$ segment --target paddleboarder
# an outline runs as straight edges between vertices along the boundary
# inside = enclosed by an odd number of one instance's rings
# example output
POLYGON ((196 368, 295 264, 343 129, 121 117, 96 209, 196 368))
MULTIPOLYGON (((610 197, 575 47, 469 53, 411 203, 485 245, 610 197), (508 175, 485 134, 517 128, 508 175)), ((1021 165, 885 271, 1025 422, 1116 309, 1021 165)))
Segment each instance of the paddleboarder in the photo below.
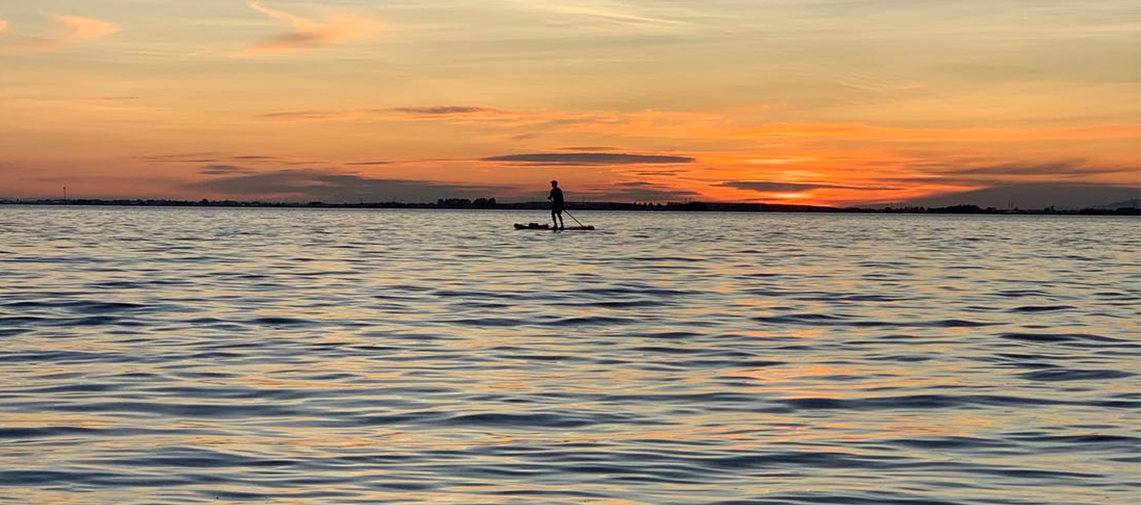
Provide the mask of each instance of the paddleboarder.
POLYGON ((564 198, 562 190, 558 186, 557 180, 552 180, 550 183, 552 188, 548 197, 548 199, 552 201, 552 219, 554 223, 553 229, 558 229, 565 228, 565 223, 563 222, 562 213, 564 209, 564 198))

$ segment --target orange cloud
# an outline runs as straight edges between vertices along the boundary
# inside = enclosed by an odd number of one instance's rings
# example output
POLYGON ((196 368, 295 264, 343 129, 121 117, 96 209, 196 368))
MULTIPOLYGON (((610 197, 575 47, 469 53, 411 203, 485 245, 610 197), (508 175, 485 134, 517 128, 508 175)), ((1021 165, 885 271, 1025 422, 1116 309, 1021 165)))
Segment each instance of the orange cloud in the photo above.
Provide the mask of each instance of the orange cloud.
POLYGON ((553 132, 593 134, 614 134, 634 136, 672 138, 692 138, 695 131, 709 132, 702 137, 717 139, 726 138, 714 128, 723 127, 727 120, 724 115, 714 113, 663 111, 650 110, 633 112, 606 110, 569 111, 565 110, 508 110, 479 106, 451 106, 357 109, 280 111, 261 115, 266 119, 284 122, 309 123, 370 123, 416 121, 430 121, 467 126, 486 126, 513 130, 524 128, 553 132))
POLYGON ((326 24, 319 24, 289 13, 268 8, 261 5, 260 1, 254 1, 249 4, 251 8, 278 20, 289 23, 292 27, 292 31, 272 38, 266 41, 247 48, 238 54, 245 56, 264 53, 284 52, 307 48, 325 46, 364 38, 380 30, 382 23, 377 20, 353 14, 337 14, 332 16, 326 24))
POLYGON ((65 28, 62 40, 65 42, 77 42, 102 38, 120 31, 120 28, 116 25, 106 21, 96 19, 73 16, 54 16, 65 28))
MULTIPOLYGON (((930 128, 885 127, 859 123, 785 123, 741 124, 724 114, 713 112, 692 112, 649 110, 628 112, 607 110, 577 111, 542 110, 507 110, 478 106, 438 106, 364 109, 280 111, 262 115, 267 119, 288 122, 331 122, 358 123, 429 120, 460 124, 485 124, 510 128, 531 127, 560 132, 632 136, 650 138, 703 139, 749 141, 836 139, 853 141, 912 142, 966 142, 979 143, 1039 140, 1095 140, 1136 138, 1141 132, 1137 124, 1118 124, 1063 128, 1016 128, 1012 127, 930 128)), ((753 160, 755 164, 781 163, 783 161, 753 160)))
MULTIPOLYGON (((59 26, 58 34, 50 37, 32 37, 0 47, 0 51, 9 54, 20 54, 46 52, 68 45, 104 38, 121 30, 118 25, 102 20, 77 16, 51 15, 59 26)), ((8 25, 7 21, 0 20, 0 31, 4 30, 8 25)))
MULTIPOLYGON (((478 151, 507 142, 520 152, 539 154, 476 157, 499 172, 523 167, 562 178, 593 167, 592 178, 605 183, 597 188, 597 194, 615 194, 615 187, 638 189, 639 198, 652 199, 647 189, 630 184, 650 184, 659 197, 732 201, 781 201, 812 204, 848 204, 909 201, 932 195, 976 190, 1000 184, 1080 180, 1105 184, 1124 184, 1136 173, 1136 163, 1116 151, 1082 162, 1089 145, 1121 145, 1141 133, 1137 124, 1108 124, 1073 127, 1042 126, 1023 128, 1008 126, 964 127, 905 127, 856 122, 789 122, 734 116, 731 111, 512 110, 476 105, 440 105, 436 106, 283 111, 262 115, 263 119, 288 123, 313 123, 315 128, 354 132, 353 127, 336 124, 430 123, 462 130, 478 151), (559 145, 610 145, 612 150, 676 157, 692 161, 678 164, 626 163, 622 156, 603 157, 601 153, 564 153, 559 145), (1040 144, 1064 146, 1055 152, 1041 152, 1040 144)), ((598 151, 585 148, 570 151, 598 151)))

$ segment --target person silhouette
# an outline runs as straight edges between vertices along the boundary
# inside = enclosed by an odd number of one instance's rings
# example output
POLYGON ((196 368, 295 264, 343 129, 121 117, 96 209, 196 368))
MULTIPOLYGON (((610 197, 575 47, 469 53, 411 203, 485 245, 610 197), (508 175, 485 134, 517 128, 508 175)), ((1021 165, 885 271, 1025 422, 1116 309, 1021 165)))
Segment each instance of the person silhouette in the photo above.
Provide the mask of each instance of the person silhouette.
POLYGON ((564 209, 564 196, 562 191, 558 186, 557 180, 552 180, 550 183, 552 188, 548 197, 548 199, 552 201, 552 219, 554 223, 553 229, 565 228, 565 223, 563 222, 562 213, 564 209))

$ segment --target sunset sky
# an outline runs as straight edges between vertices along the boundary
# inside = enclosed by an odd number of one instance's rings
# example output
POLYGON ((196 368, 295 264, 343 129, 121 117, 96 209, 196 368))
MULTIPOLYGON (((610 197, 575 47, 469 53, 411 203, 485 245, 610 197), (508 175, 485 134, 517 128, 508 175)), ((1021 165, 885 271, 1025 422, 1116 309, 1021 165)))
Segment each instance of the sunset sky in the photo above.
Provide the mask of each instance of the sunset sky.
POLYGON ((571 0, 299 1, 289 0, 0 0, 0 198, 60 197, 64 185, 73 198, 151 198, 322 201, 429 201, 449 197, 494 197, 504 200, 544 199, 550 178, 559 179, 571 200, 648 201, 706 200, 849 205, 955 200, 978 194, 1035 206, 1032 195, 1087 199, 1096 204, 1137 197, 1141 167, 1141 5, 1135 0, 571 0))

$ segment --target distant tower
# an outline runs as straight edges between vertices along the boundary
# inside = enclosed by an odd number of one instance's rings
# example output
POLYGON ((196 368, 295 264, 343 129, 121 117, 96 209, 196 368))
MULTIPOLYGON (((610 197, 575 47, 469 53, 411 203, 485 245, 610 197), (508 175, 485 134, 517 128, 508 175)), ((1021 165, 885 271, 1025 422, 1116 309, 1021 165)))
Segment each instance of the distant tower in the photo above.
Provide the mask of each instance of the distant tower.
POLYGON ((63 188, 63 197, 64 201, 67 201, 67 188, 65 185, 63 188))

